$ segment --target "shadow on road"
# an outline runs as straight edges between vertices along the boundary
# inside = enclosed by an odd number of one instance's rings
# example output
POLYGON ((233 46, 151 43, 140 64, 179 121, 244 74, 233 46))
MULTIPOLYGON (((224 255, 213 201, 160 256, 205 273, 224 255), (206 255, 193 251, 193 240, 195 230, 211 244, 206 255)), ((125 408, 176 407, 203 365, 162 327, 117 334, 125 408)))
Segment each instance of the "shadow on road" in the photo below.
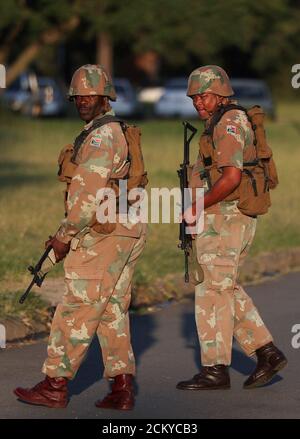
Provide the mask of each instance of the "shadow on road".
MULTIPOLYGON (((80 368, 75 378, 69 384, 69 388, 70 396, 80 394, 96 382, 102 380, 104 368, 102 360, 101 349, 97 337, 95 336, 88 351, 87 355, 80 368)), ((145 351, 151 347, 156 341, 152 334, 155 328, 154 316, 150 314, 139 316, 137 315, 131 316, 131 337, 133 349, 135 355, 137 368, 145 351)))
MULTIPOLYGON (((186 341, 186 348, 194 350, 194 357, 196 368, 196 370, 199 370, 201 366, 201 358, 200 349, 197 332, 194 313, 187 312, 182 314, 182 334, 186 341)), ((251 374, 255 367, 256 363, 253 359, 249 357, 234 346, 237 345, 235 340, 233 341, 232 360, 231 367, 241 374, 247 376, 251 374)), ((266 387, 271 385, 282 380, 281 376, 276 375, 266 386, 266 387)))

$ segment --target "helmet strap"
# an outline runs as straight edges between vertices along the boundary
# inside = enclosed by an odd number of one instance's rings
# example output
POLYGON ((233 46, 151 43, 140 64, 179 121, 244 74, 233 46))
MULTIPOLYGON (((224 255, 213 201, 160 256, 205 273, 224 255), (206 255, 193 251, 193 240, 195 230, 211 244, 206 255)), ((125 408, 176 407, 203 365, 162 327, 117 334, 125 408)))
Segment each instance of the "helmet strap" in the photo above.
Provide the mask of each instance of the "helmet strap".
POLYGON ((105 113, 110 111, 111 110, 111 106, 109 100, 110 99, 106 96, 104 96, 103 99, 104 104, 103 108, 105 113))

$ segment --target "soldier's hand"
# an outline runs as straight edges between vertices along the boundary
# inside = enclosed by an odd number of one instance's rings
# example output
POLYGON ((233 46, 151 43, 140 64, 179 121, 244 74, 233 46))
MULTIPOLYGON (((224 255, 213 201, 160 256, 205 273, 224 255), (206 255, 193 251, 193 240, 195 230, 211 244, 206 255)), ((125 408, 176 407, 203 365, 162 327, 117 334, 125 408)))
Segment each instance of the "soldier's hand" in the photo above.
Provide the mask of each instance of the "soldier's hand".
POLYGON ((58 262, 65 258, 65 257, 68 253, 70 249, 70 243, 66 244, 60 241, 54 237, 53 239, 52 237, 51 243, 55 254, 56 262, 58 262))
POLYGON ((201 213, 201 211, 197 211, 197 207, 196 203, 193 203, 190 207, 186 209, 183 215, 183 219, 185 220, 187 226, 190 228, 189 233, 191 233, 192 238, 195 239, 197 235, 198 232, 199 234, 202 230, 199 231, 198 228, 199 223, 198 223, 201 213))
POLYGON ((191 227, 196 225, 197 218, 196 215, 196 210, 194 205, 193 203, 190 207, 185 210, 183 217, 187 225, 191 227))
POLYGON ((48 240, 46 241, 45 242, 45 249, 49 247, 51 245, 52 247, 52 243, 54 239, 54 237, 50 235, 48 240))

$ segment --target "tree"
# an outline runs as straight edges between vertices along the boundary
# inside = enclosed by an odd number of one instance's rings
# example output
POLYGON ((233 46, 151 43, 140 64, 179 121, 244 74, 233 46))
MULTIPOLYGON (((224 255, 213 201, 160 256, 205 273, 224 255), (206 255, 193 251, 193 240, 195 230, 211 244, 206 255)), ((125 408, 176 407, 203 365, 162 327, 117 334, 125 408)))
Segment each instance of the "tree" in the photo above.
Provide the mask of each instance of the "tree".
POLYGON ((43 47, 50 44, 57 44, 79 25, 80 21, 79 15, 76 13, 77 3, 67 0, 59 0, 59 8, 56 1, 43 0, 27 2, 24 0, 9 0, 6 2, 2 2, 0 12, 0 34, 2 43, 0 47, 0 60, 2 64, 8 64, 6 82, 8 87, 38 55, 43 47), (16 43, 18 43, 18 49, 16 49, 16 43))
POLYGON ((167 65, 175 69, 209 63, 220 64, 229 70, 239 64, 242 69, 273 78, 289 66, 297 61, 300 36, 299 27, 300 19, 299 0, 261 0, 257 3, 246 0, 161 0, 76 0, 8 0, 0 3, 0 62, 8 64, 8 83, 32 62, 46 45, 58 43, 65 40, 68 48, 68 37, 93 44, 97 40, 98 44, 93 61, 99 60, 109 66, 112 62, 114 48, 122 47, 127 54, 142 59, 141 54, 148 53, 155 59, 155 54, 167 65))

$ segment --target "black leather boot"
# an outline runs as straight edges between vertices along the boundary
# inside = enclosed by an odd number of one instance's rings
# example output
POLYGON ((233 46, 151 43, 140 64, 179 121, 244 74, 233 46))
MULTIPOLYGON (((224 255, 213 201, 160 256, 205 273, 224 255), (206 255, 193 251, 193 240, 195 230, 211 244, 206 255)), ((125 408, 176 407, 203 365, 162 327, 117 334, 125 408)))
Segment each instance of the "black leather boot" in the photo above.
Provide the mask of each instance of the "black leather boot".
POLYGON ((246 389, 256 388, 262 386, 271 381, 274 376, 287 365, 287 360, 283 353, 271 342, 256 350, 257 360, 257 364, 255 369, 245 382, 243 387, 246 389))
POLYGON ((191 380, 179 382, 176 387, 177 389, 186 390, 207 390, 222 389, 226 389, 230 388, 230 381, 229 370, 228 366, 222 365, 217 365, 213 366, 203 366, 200 371, 200 373, 194 376, 191 380))

